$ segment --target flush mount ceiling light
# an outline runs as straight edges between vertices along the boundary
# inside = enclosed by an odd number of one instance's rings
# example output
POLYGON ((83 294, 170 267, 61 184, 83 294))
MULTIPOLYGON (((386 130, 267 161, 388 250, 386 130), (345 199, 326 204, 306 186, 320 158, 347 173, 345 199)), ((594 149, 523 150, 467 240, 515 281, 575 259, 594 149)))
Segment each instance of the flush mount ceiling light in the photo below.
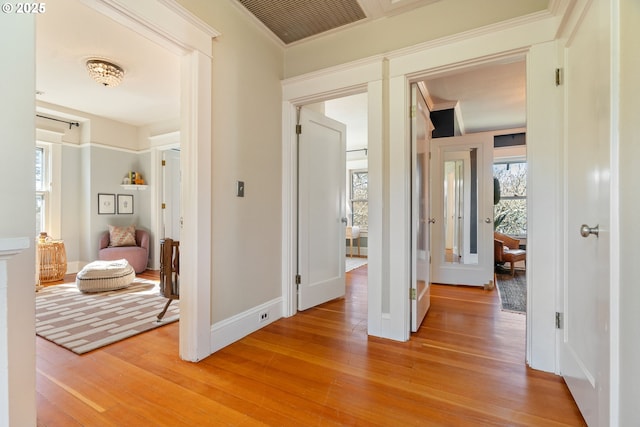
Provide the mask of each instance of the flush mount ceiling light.
POLYGON ((107 61, 99 59, 91 59, 86 62, 87 69, 90 75, 95 81, 104 86, 109 87, 117 86, 122 80, 124 76, 124 70, 119 66, 107 61))

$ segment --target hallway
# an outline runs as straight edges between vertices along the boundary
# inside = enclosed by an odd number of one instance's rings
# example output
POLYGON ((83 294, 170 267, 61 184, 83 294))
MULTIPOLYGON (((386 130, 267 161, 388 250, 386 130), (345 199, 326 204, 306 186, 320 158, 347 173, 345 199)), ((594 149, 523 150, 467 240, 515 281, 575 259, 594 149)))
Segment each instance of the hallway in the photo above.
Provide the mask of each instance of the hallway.
POLYGON ((506 426, 580 426, 584 423, 561 377, 526 368, 524 361, 525 316, 500 311, 498 293, 471 287, 433 286, 431 308, 420 330, 406 344, 367 336, 367 266, 347 272, 347 295, 287 319, 281 319, 220 351, 197 364, 180 361, 177 355, 178 324, 168 325, 82 356, 78 356, 37 337, 38 426, 192 426, 239 425, 318 426, 358 425, 375 426, 506 426))

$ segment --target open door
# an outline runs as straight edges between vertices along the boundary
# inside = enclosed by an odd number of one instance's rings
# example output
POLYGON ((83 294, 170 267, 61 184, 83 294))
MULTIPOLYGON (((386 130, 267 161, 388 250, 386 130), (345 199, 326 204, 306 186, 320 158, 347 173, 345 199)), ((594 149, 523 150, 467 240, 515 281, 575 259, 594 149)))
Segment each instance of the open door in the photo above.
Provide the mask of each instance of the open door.
POLYGON ((431 236, 432 242, 431 261, 431 283, 485 286, 493 284, 493 176, 492 172, 493 150, 493 135, 488 133, 478 133, 459 137, 435 138, 431 140, 432 161, 431 166, 431 236))
POLYGON ((430 229, 428 220, 429 206, 429 146, 431 130, 428 107, 416 83, 411 85, 411 118, 412 185, 411 258, 412 262, 411 277, 411 331, 416 332, 420 326, 430 306, 430 278, 429 257, 430 229))
POLYGON ((567 140, 566 177, 566 246, 565 250, 566 280, 563 294, 562 321, 558 322, 560 337, 560 370, 588 425, 609 425, 610 379, 610 365, 616 365, 618 360, 610 360, 610 335, 609 331, 610 283, 609 211, 610 207, 610 133, 611 123, 609 115, 610 90, 610 1, 596 0, 590 4, 566 51, 565 60, 566 107, 565 120, 567 140))
POLYGON ((163 163, 162 174, 163 186, 162 190, 163 194, 163 203, 162 207, 164 235, 161 237, 168 237, 175 241, 180 241, 180 202, 181 198, 180 193, 181 181, 180 164, 180 151, 176 149, 162 151, 162 157, 163 163))
POLYGON ((298 310, 304 310, 330 300, 343 296, 345 292, 345 269, 346 191, 345 177, 346 167, 346 125, 310 110, 303 108, 300 111, 298 145, 298 310))

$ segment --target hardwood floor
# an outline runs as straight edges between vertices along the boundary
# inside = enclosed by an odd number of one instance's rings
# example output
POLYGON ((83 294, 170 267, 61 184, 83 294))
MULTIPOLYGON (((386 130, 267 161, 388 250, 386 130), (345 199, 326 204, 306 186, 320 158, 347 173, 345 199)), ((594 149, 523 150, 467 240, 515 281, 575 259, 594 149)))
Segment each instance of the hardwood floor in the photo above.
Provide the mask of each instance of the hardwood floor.
POLYGON ((346 297, 322 305, 287 319, 281 319, 220 351, 197 364, 181 361, 178 356, 178 325, 174 323, 80 356, 37 337, 37 396, 38 426, 336 426, 343 425, 378 426, 580 426, 585 424, 561 377, 526 368, 524 361, 525 316, 500 311, 497 292, 467 287, 433 285, 431 308, 420 330, 406 344, 367 336, 366 266, 347 273, 349 285, 346 297))

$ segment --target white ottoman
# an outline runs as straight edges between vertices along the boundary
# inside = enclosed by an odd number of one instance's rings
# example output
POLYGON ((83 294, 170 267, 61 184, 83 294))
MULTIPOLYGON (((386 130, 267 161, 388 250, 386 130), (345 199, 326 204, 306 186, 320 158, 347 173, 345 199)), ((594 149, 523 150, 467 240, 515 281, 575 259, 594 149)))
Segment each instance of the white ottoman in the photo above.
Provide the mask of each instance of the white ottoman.
POLYGON ((76 285, 79 290, 83 292, 100 292, 118 289, 125 288, 131 285, 135 278, 135 272, 133 268, 125 259, 110 261, 94 261, 85 266, 76 276, 76 285))

